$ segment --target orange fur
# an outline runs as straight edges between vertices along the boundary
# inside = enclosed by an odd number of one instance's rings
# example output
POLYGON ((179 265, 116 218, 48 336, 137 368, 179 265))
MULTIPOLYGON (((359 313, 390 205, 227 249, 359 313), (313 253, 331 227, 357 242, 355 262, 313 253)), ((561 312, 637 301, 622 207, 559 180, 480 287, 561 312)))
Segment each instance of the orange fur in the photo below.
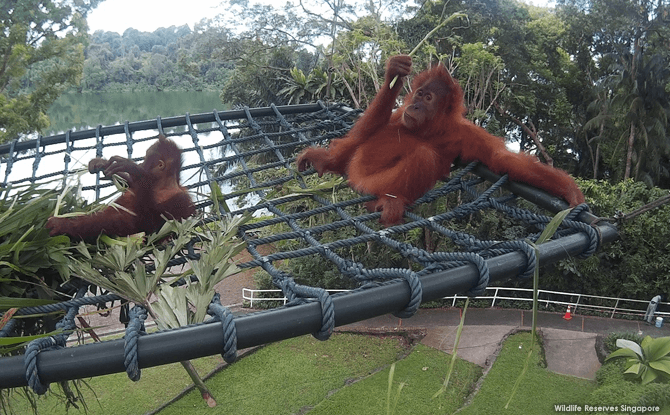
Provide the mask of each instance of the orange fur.
POLYGON ((163 216, 172 219, 183 219, 189 217, 196 211, 186 188, 179 184, 179 175, 181 167, 181 151, 174 142, 160 135, 158 140, 148 149, 143 163, 138 165, 131 160, 115 156, 108 160, 97 158, 89 161, 89 172, 94 173, 102 170, 105 178, 110 179, 116 174, 127 180, 130 187, 114 202, 126 209, 110 206, 101 211, 88 215, 73 217, 50 217, 46 224, 51 236, 65 234, 76 239, 93 241, 102 233, 113 236, 126 236, 141 232, 151 233, 160 229, 164 222, 163 216))
POLYGON ((402 83, 398 82, 391 90, 390 83, 395 76, 402 77, 408 75, 412 60, 406 55, 391 57, 387 65, 385 83, 369 107, 346 136, 332 141, 327 149, 315 147, 307 148, 298 157, 297 162, 300 172, 312 165, 320 175, 326 172, 346 175, 352 188, 360 192, 376 196, 377 200, 366 204, 370 211, 382 211, 381 223, 387 226, 401 222, 405 208, 433 187, 437 181, 448 176, 453 162, 458 156, 464 161, 480 161, 497 174, 508 174, 511 180, 527 183, 564 199, 573 207, 584 202, 584 197, 574 181, 566 172, 541 163, 534 157, 523 153, 519 154, 508 151, 502 139, 493 135, 464 118, 463 91, 442 64, 416 75, 412 83, 412 92, 406 96, 402 107, 392 112, 402 83))

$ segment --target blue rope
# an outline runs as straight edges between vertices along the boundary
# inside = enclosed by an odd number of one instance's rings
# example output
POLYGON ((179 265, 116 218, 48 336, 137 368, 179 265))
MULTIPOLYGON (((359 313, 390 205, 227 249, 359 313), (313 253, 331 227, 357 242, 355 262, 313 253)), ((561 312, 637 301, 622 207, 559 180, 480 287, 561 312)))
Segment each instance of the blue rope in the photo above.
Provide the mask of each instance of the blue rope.
POLYGON ((124 365, 129 378, 133 381, 139 381, 141 376, 141 372, 139 368, 138 359, 138 342, 141 335, 146 334, 144 323, 147 317, 147 312, 145 308, 136 304, 129 312, 129 321, 125 331, 124 342, 124 365))
POLYGON ((222 322, 223 338, 223 351, 222 358, 228 363, 233 363, 237 357, 237 338, 235 321, 232 314, 228 308, 222 306, 220 302, 220 293, 215 293, 208 308, 208 314, 213 316, 213 321, 218 321, 222 322))
POLYGON ((0 330, 0 337, 13 337, 10 335, 12 335, 14 328, 16 324, 16 320, 12 319, 10 319, 0 330))
MULTIPOLYGON (((95 146, 96 152, 96 158, 101 158, 103 154, 103 145, 101 136, 100 131, 102 126, 98 125, 96 128, 95 133, 96 142, 95 146)), ((101 173, 96 171, 95 178, 95 183, 94 187, 95 191, 95 200, 100 200, 100 179, 101 173)))
POLYGON ((583 253, 578 256, 579 259, 587 258, 595 253, 600 244, 600 238, 595 227, 575 220, 583 211, 589 211, 588 205, 584 203, 575 207, 566 218, 566 220, 571 228, 576 229, 587 234, 589 238, 589 246, 583 253))
MULTIPOLYGON (((56 324, 56 330, 63 330, 58 334, 49 337, 45 337, 34 340, 29 343, 26 349, 24 359, 28 384, 38 396, 46 393, 49 385, 41 382, 38 371, 37 358, 41 351, 51 349, 60 349, 66 347, 67 338, 77 328, 74 320, 79 310, 79 306, 70 306, 63 319, 56 324)), ((86 292, 89 287, 86 286, 79 289, 75 297, 82 297, 86 292)))
MULTIPOLYGON (((184 154, 195 152, 198 162, 183 169, 198 169, 187 185, 191 194, 202 197, 195 205, 201 209, 212 205, 212 201, 202 196, 212 183, 244 182, 244 197, 250 196, 262 201, 253 206, 232 211, 233 215, 248 211, 262 217, 270 211, 271 218, 261 218, 240 228, 240 235, 246 242, 252 260, 237 265, 241 268, 262 267, 288 299, 288 306, 318 301, 322 311, 320 328, 312 335, 324 341, 333 333, 335 318, 332 299, 326 290, 296 283, 293 276, 275 266, 276 262, 309 256, 319 256, 337 268, 341 275, 355 281, 362 289, 387 281, 399 279, 406 282, 410 291, 410 300, 396 316, 406 318, 417 312, 423 296, 420 277, 471 263, 479 272, 478 282, 467 294, 471 296, 482 295, 489 282, 488 259, 510 252, 521 252, 527 260, 517 276, 524 277, 532 275, 537 259, 531 246, 523 240, 501 241, 481 240, 474 235, 448 227, 451 222, 465 220, 483 210, 493 210, 525 225, 543 229, 552 218, 515 207, 513 195, 493 196, 508 180, 507 175, 483 189, 484 179, 470 175, 477 163, 470 163, 421 197, 404 214, 405 223, 380 230, 376 223, 380 217, 380 212, 353 215, 354 210, 373 197, 334 193, 333 197, 309 191, 304 176, 314 173, 314 169, 300 174, 295 169, 293 154, 306 145, 321 144, 347 133, 359 111, 337 112, 339 106, 328 106, 320 101, 317 112, 298 114, 284 113, 273 104, 263 117, 252 116, 255 110, 243 107, 234 122, 227 113, 214 111, 204 123, 202 115, 186 115, 178 125, 187 127, 166 134, 163 127, 176 127, 175 119, 156 119, 154 126, 125 123, 115 134, 125 134, 125 140, 106 140, 108 127, 97 126, 94 133, 96 157, 102 156, 105 148, 124 145, 130 159, 135 144, 155 137, 133 139, 133 132, 154 129, 167 136, 189 136, 193 147, 183 148, 184 154), (363 244, 376 244, 397 254, 411 265, 406 268, 375 268, 364 263, 365 259, 351 258, 349 251, 363 244), (464 252, 434 252, 407 244, 407 234, 430 231, 464 252), (262 244, 284 244, 298 246, 294 250, 263 255, 257 249, 262 244), (296 185, 305 190, 273 199, 267 189, 276 188, 283 191, 296 185), (437 201, 437 213, 425 218, 418 213, 421 205, 437 201), (221 140, 204 145, 198 134, 213 132, 221 140), (458 205, 447 210, 440 202, 458 194, 458 205), (317 214, 331 218, 328 222, 313 226, 310 222, 317 214), (326 243, 325 236, 335 232, 346 237, 326 243), (270 234, 266 230, 272 226, 283 226, 286 232, 270 234), (286 204, 304 201, 305 209, 296 209, 286 204), (207 151, 217 155, 206 158, 207 151), (216 170, 222 164, 230 168, 216 170), (335 200, 343 194, 346 200, 335 200)), ((69 173, 72 153, 87 149, 74 144, 82 132, 68 132, 64 136, 65 149, 48 154, 42 147, 47 140, 40 137, 30 146, 37 152, 28 155, 14 150, 16 141, 11 142, 5 168, 5 186, 69 173), (37 176, 37 168, 46 157, 62 151, 65 162, 63 171, 37 176), (30 179, 10 180, 13 163, 33 158, 33 173, 30 179)), ((125 366, 129 377, 134 380, 141 378, 137 355, 138 340, 143 330, 146 310, 136 305, 131 312, 131 319, 126 331, 125 366)), ((237 352, 235 323, 230 311, 221 305, 217 294, 207 310, 214 320, 222 322, 224 360, 234 362, 237 352)), ((589 243, 579 257, 593 255, 599 244, 597 232, 589 225, 577 221, 577 216, 589 207, 582 204, 573 210, 556 233, 555 239, 578 232, 588 235, 589 243)), ((58 304, 20 309, 16 315, 38 314, 71 310, 82 305, 97 304, 122 299, 115 295, 78 298, 58 304)), ((199 256, 192 243, 167 264, 171 266, 185 264, 188 259, 197 260, 199 256)), ((30 353, 36 356, 41 347, 60 347, 55 339, 29 345, 30 353)), ((101 189, 114 185, 110 183, 101 184, 98 173, 94 186, 83 186, 81 191, 94 191, 97 200, 101 189)), ((232 210, 238 194, 224 195, 224 201, 232 210)), ((12 319, 0 332, 0 336, 8 336, 15 323, 12 319)), ((40 388, 35 359, 35 388, 40 388)), ((527 236, 530 241, 537 240, 538 233, 527 236)), ((153 264, 147 264, 147 271, 153 270, 153 264)), ((204 224, 216 219, 206 218, 204 224)))
POLYGON ((32 174, 30 181, 34 182, 36 178, 37 172, 41 158, 43 154, 43 151, 40 151, 41 146, 41 142, 42 136, 40 135, 39 134, 35 142, 35 147, 36 145, 35 152, 34 159, 33 159, 32 174))
MULTIPOLYGON (((66 311, 72 307, 79 307, 87 305, 94 305, 124 299, 116 294, 107 294, 93 297, 86 297, 76 298, 64 302, 38 306, 20 308, 15 314, 16 316, 38 314, 46 314, 61 311, 66 311)), ((1 317, 4 314, 0 314, 1 317)))
POLYGON ((126 147, 129 160, 130 159, 132 159, 133 147, 135 141, 132 136, 132 135, 131 131, 130 133, 129 124, 127 120, 124 125, 124 130, 126 138, 126 147))
POLYGON ((69 165, 71 161, 71 156, 72 144, 70 138, 70 129, 66 133, 65 144, 66 150, 65 148, 64 163, 64 172, 62 183, 63 188, 65 188, 67 184, 67 179, 69 175, 70 171, 69 169, 69 165))
MULTIPOLYGON (((18 141, 18 137, 10 142, 10 146, 6 164, 5 173, 5 177, 3 181, 3 187, 8 187, 9 176, 12 170, 13 164, 15 160, 16 156, 15 150, 15 146, 18 141)), ((0 157, 0 165, 2 162, 4 158, 0 157)))

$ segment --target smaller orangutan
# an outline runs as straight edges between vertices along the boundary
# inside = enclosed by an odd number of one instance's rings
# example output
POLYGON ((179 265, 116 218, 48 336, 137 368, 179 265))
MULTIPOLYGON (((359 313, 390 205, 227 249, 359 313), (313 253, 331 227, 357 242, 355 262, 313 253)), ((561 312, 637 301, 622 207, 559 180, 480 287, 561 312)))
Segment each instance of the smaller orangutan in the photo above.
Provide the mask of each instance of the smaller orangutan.
POLYGON ((110 179, 116 174, 127 182, 128 188, 114 203, 123 207, 109 206, 101 211, 86 215, 71 217, 50 217, 46 224, 51 236, 64 234, 76 239, 94 241, 101 234, 112 236, 126 236, 141 232, 151 233, 160 229, 165 222, 164 218, 181 220, 190 216, 195 212, 195 208, 186 188, 180 185, 181 151, 175 143, 160 134, 158 140, 147 150, 143 164, 137 164, 129 159, 114 155, 111 159, 95 158, 90 161, 88 167, 90 173, 102 172, 105 179, 110 179))
POLYGON ((380 222, 387 227, 401 222, 405 208, 433 187, 438 180, 448 177, 452 163, 458 158, 464 161, 480 161, 497 174, 508 174, 511 180, 527 183, 564 199, 573 207, 584 202, 584 196, 574 181, 566 172, 541 163, 533 156, 523 153, 514 153, 507 150, 502 139, 490 134, 464 117, 463 91, 442 64, 416 75, 411 85, 411 91, 405 98, 403 106, 393 112, 397 97, 402 87, 401 79, 410 73, 412 63, 410 55, 398 55, 390 58, 387 64, 384 84, 370 105, 345 137, 333 140, 327 148, 311 147, 304 150, 297 158, 298 171, 303 171, 312 165, 320 176, 327 171, 346 176, 351 187, 362 193, 374 195, 377 199, 366 204, 368 211, 382 211, 380 222), (396 77, 400 78, 392 88, 392 80, 396 77))

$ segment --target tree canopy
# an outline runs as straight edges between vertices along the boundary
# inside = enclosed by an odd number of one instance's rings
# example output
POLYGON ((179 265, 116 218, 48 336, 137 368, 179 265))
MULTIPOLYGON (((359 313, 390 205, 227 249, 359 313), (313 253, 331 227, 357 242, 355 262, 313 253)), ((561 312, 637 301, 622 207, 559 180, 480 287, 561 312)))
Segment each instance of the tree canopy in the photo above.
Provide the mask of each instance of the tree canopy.
POLYGON ((86 15, 101 0, 82 0, 75 2, 60 0, 34 0, 8 1, 2 0, 0 10, 0 142, 15 138, 18 134, 38 131, 47 126, 49 121, 46 112, 62 91, 77 83, 80 79, 84 60, 84 45, 87 35, 86 15))
POLYGON ((492 132, 518 142, 521 149, 537 153, 540 158, 583 177, 616 181, 630 177, 653 185, 670 186, 670 149, 666 131, 670 86, 668 1, 645 1, 559 0, 555 8, 533 7, 514 0, 490 0, 479 2, 428 1, 417 4, 399 1, 371 3, 320 2, 313 0, 277 7, 234 1, 228 3, 235 13, 220 16, 208 27, 247 28, 229 33, 229 41, 221 46, 222 56, 231 61, 232 73, 222 92, 223 100, 234 105, 305 102, 320 99, 346 102, 355 107, 365 108, 378 90, 388 55, 408 52, 444 19, 460 12, 468 18, 455 20, 437 31, 415 54, 417 71, 438 60, 446 63, 465 89, 469 117, 492 132))
POLYGON ((162 28, 150 33, 128 28, 123 34, 97 31, 84 43, 85 13, 98 2, 52 2, 28 1, 12 7, 2 20, 0 83, 0 140, 43 128, 48 121, 44 111, 60 92, 75 85, 78 92, 153 90, 220 90, 222 101, 233 106, 301 103, 317 100, 342 101, 356 108, 365 108, 380 87, 385 61, 389 55, 408 52, 445 19, 461 13, 466 17, 454 20, 435 32, 413 57, 417 72, 436 60, 445 63, 464 88, 469 118, 544 160, 582 177, 617 181, 628 178, 670 188, 670 145, 667 132, 670 84, 670 18, 667 0, 558 0, 554 8, 529 6, 516 0, 456 1, 405 1, 357 2, 309 0, 269 5, 243 0, 223 1, 226 12, 196 25, 162 28))
MULTIPOLYGON (((417 72, 438 61, 444 63, 464 89, 468 119, 579 178, 580 184, 596 213, 604 216, 636 208, 662 196, 670 186, 670 142, 667 131, 670 108, 670 0, 557 0, 555 8, 529 6, 516 0, 482 0, 477 2, 433 0, 416 3, 400 0, 361 2, 299 0, 280 6, 233 0, 224 1, 225 13, 195 25, 161 28, 151 33, 128 29, 123 34, 99 31, 86 36, 85 16, 99 0, 2 2, 0 50, 0 142, 23 133, 38 131, 48 124, 47 109, 59 93, 69 88, 79 93, 119 91, 218 90, 223 102, 232 106, 256 106, 294 104, 323 100, 365 109, 380 88, 386 59, 393 54, 407 53, 421 43, 412 59, 417 72), (423 44, 421 40, 438 28, 423 44)), ((621 226, 625 238, 588 260, 576 264, 567 260, 545 273, 544 287, 618 296, 624 292, 641 299, 651 290, 669 293, 668 262, 662 251, 668 249, 668 206, 634 225, 621 226)), ((481 237, 496 239, 516 230, 494 217, 479 218, 481 237)), ((416 239, 434 245, 423 233, 416 239)))

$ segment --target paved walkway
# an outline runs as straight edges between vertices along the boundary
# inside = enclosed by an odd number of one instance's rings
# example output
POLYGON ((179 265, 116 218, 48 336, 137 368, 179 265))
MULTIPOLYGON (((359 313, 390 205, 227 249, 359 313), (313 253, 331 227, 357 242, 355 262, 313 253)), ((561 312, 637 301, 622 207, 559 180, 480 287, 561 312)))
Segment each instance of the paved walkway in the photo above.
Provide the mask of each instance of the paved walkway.
MULTIPOLYGON (((605 336, 613 332, 626 332, 641 333, 655 337, 670 336, 670 324, 657 328, 640 321, 612 319, 596 317, 573 316, 570 321, 563 319, 563 314, 543 312, 539 312, 537 327, 543 333, 545 353, 548 369, 558 373, 590 379, 594 379, 596 372, 600 366, 595 349, 596 338, 598 334, 605 336)), ((467 312, 458 350, 459 357, 485 367, 492 364, 503 340, 510 334, 521 328, 530 329, 532 322, 532 311, 489 308, 470 308, 467 312)), ((422 341, 426 345, 451 353, 454 343, 457 327, 460 321, 460 309, 454 308, 445 309, 421 309, 411 319, 400 319, 391 315, 387 315, 340 327, 339 330, 363 330, 372 328, 377 330, 424 329, 427 334, 422 341)))

